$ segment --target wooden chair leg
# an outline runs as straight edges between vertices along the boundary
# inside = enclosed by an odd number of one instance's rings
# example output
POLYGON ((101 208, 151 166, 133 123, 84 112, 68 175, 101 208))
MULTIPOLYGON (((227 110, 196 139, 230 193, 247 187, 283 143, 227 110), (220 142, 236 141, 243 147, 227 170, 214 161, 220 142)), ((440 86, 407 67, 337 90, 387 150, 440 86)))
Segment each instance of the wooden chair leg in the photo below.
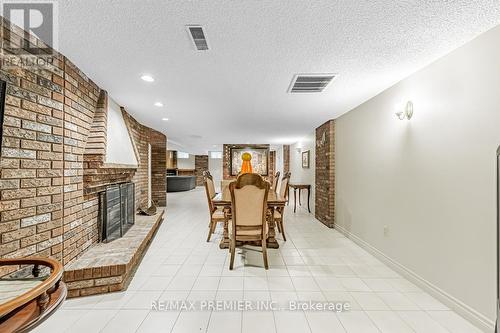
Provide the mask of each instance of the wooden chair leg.
POLYGON ((233 270, 234 263, 235 251, 235 240, 231 239, 230 242, 230 265, 229 269, 232 270, 233 270))
POLYGON ((286 238, 284 228, 283 219, 282 217, 279 221, 278 225, 280 226, 279 228, 282 234, 284 241, 286 241, 286 238))
POLYGON ((262 249, 264 264, 266 270, 268 270, 268 266, 267 249, 267 240, 265 239, 263 239, 261 245, 262 243, 262 249))
POLYGON ((210 239, 213 232, 215 222, 214 221, 210 221, 209 230, 208 236, 207 238, 207 242, 210 242, 210 239))
POLYGON ((280 225, 279 220, 276 220, 279 222, 277 223, 276 224, 279 232, 282 233, 281 224, 280 225))

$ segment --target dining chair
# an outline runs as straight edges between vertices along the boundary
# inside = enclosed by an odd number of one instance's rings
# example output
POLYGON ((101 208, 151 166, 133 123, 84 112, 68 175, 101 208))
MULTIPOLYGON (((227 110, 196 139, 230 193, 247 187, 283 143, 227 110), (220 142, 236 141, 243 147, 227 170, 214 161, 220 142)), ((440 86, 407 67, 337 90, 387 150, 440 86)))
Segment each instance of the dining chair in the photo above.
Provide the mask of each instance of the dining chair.
POLYGON ((209 223, 209 231, 207 239, 207 242, 209 242, 212 234, 214 233, 218 222, 224 222, 225 218, 224 211, 218 209, 213 205, 212 201, 216 194, 213 178, 207 170, 204 177, 204 184, 206 192, 208 204, 210 220, 209 223))
POLYGON ((229 185, 230 189, 232 207, 231 211, 232 215, 232 220, 229 226, 230 248, 230 270, 233 269, 236 246, 236 241, 260 241, 261 245, 265 269, 268 270, 267 247, 268 228, 267 217, 267 200, 270 184, 257 174, 250 173, 241 175, 237 180, 229 185))
MULTIPOLYGON (((286 241, 286 238, 284 228, 284 207, 280 208, 276 208, 274 211, 274 221, 275 221, 278 228, 278 230, 283 236, 284 241, 286 241)), ((291 175, 291 173, 290 172, 286 172, 283 177, 281 183, 279 194, 282 197, 286 200, 288 199, 288 195, 289 191, 288 186, 291 175)))
POLYGON ((273 179, 273 181, 271 189, 273 189, 276 193, 277 191, 277 187, 279 179, 280 173, 280 171, 277 171, 273 179))

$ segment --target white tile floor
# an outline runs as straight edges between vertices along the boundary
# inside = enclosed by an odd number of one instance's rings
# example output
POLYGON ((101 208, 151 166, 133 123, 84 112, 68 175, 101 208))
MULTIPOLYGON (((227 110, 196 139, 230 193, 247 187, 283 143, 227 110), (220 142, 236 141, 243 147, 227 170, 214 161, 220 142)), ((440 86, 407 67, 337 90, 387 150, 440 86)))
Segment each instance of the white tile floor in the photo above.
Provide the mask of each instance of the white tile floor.
POLYGON ((279 239, 280 250, 269 250, 270 270, 264 271, 261 253, 247 249, 241 250, 236 259, 234 272, 228 270, 228 250, 219 250, 220 228, 209 244, 206 240, 208 215, 205 193, 200 187, 192 192, 169 194, 166 217, 126 292, 68 300, 59 311, 35 331, 52 333, 61 332, 172 332, 176 333, 215 332, 303 333, 336 332, 360 333, 379 332, 455 333, 480 331, 448 308, 393 271, 338 232, 327 228, 300 208, 295 215, 288 207, 284 217, 288 242, 279 239), (251 311, 243 312, 197 311, 151 311, 151 301, 158 300, 272 300, 284 304, 291 300, 337 301, 350 302, 352 311, 339 313, 331 312, 251 311))

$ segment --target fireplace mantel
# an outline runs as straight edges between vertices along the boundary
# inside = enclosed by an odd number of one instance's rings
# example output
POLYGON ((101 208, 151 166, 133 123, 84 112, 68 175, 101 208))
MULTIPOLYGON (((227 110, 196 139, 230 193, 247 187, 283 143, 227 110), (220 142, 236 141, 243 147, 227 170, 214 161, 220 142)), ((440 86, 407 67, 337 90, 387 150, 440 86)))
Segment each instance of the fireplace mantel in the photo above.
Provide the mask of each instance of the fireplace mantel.
MULTIPOLYGON (((90 130, 89 137, 84 154, 83 178, 84 182, 84 194, 87 199, 93 199, 100 192, 104 191, 107 186, 128 182, 131 182, 138 168, 138 164, 131 164, 109 163, 107 158, 110 129, 108 122, 109 103, 117 104, 110 100, 107 92, 103 90, 100 94, 95 115, 90 130)), ((139 155, 133 139, 131 135, 128 123, 122 117, 121 121, 126 128, 121 130, 120 133, 127 136, 122 140, 130 142, 129 154, 130 153, 135 155, 129 160, 139 162, 139 155)), ((120 116, 121 118, 123 112, 120 108, 120 116)), ((116 104, 115 108, 119 108, 116 104)))

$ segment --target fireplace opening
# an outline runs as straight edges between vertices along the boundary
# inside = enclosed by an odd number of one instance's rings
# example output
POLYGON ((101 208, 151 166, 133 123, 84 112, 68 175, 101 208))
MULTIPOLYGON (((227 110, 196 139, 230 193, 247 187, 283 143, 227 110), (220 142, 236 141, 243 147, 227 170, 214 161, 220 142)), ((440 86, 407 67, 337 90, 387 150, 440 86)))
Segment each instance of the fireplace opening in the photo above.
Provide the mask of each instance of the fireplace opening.
POLYGON ((131 182, 125 183, 107 186, 105 190, 99 193, 99 202, 100 208, 99 212, 100 218, 100 242, 109 242, 113 240, 124 236, 125 234, 135 222, 135 184, 131 182))

